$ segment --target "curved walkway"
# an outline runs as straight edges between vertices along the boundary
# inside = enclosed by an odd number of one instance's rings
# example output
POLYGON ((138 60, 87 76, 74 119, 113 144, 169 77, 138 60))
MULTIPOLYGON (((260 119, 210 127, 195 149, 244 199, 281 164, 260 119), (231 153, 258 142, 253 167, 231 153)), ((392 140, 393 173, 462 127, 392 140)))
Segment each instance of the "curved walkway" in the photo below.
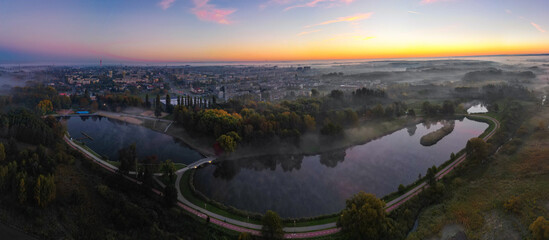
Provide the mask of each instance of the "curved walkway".
MULTIPOLYGON (((203 164, 210 163, 216 159, 216 157, 207 157, 177 171, 176 186, 178 197, 178 205, 190 213, 204 219, 210 217, 210 222, 225 228, 239 232, 248 232, 254 235, 260 235, 261 225, 241 221, 233 219, 214 213, 195 205, 189 201, 181 194, 180 183, 184 172, 197 167, 203 164)), ((341 228, 337 228, 335 221, 334 223, 302 227, 287 227, 283 229, 286 232, 284 237, 288 239, 301 238, 309 238, 323 236, 333 234, 339 232, 341 228)), ((391 201, 386 206, 386 212, 390 212, 421 192, 425 188, 429 186, 424 182, 406 193, 391 201)), ((75 143, 65 136, 64 140, 72 147, 83 153, 89 158, 93 160, 102 167, 112 172, 116 172, 117 168, 100 159, 75 143)), ((436 177, 439 179, 445 176, 466 159, 466 154, 463 154, 462 156, 437 173, 436 177)), ((486 141, 493 135, 500 126, 499 121, 491 117, 475 115, 476 117, 480 117, 488 119, 495 123, 495 128, 482 139, 486 141)), ((127 176, 123 176, 127 179, 138 184, 142 182, 127 176)), ((162 196, 162 192, 156 189, 152 191, 162 196)), ((162 182, 155 178, 161 187, 165 186, 162 182)))
MULTIPOLYGON (((255 235, 260 234, 261 225, 244 222, 226 217, 212 212, 195 205, 186 199, 183 196, 179 187, 177 187, 178 195, 178 199, 187 210, 191 210, 199 216, 204 215, 206 219, 206 215, 216 220, 222 220, 223 225, 219 225, 229 229, 241 232, 248 232, 255 235)), ((335 233, 340 231, 335 222, 326 224, 302 227, 287 227, 283 229, 286 233, 284 237, 289 239, 296 238, 307 238, 323 236, 335 233)), ((423 181, 422 183, 404 194, 386 204, 386 212, 390 212, 421 192, 425 188, 429 186, 423 181)), ((435 178, 441 179, 466 159, 466 154, 463 155, 437 173, 435 178)), ((179 186, 183 173, 186 171, 212 161, 216 158, 210 157, 201 160, 187 167, 177 171, 176 186, 179 186)), ((494 129, 483 138, 486 142, 499 128, 500 124, 498 120, 488 116, 474 115, 477 117, 485 118, 491 120, 495 125, 494 129)))

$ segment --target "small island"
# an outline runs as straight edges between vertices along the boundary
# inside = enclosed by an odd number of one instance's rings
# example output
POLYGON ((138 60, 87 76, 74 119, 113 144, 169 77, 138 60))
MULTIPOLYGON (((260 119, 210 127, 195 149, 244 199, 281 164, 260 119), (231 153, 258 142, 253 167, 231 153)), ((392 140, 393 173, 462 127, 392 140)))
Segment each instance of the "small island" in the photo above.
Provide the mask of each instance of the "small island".
POLYGON ((450 121, 444 121, 443 123, 443 127, 435 131, 429 133, 421 137, 420 141, 421 145, 426 146, 431 146, 435 144, 454 130, 455 123, 454 119, 450 121))

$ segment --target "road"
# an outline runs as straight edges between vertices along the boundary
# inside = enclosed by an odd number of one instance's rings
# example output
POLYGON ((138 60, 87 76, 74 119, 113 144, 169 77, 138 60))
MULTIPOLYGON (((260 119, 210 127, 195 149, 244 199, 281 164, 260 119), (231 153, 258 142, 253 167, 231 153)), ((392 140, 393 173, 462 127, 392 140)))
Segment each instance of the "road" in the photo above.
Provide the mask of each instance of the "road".
MULTIPOLYGON (((212 223, 228 229, 240 232, 248 232, 254 235, 260 235, 261 225, 244 222, 222 216, 195 205, 189 201, 181 194, 180 183, 184 172, 191 169, 216 160, 216 157, 206 157, 176 172, 176 187, 178 194, 178 205, 190 213, 204 219, 210 216, 210 223, 212 223)), ((288 239, 292 239, 318 237, 333 234, 340 231, 336 226, 336 222, 319 225, 300 227, 287 227, 283 229, 286 232, 284 237, 288 239)), ((429 186, 424 182, 411 190, 386 204, 386 212, 390 212, 421 192, 425 188, 429 186)), ((65 140, 69 145, 83 153, 104 168, 112 172, 116 172, 116 168, 93 155, 83 148, 74 143, 65 136, 65 140)), ((466 155, 464 153, 461 157, 437 173, 436 177, 439 179, 448 174, 466 159, 466 155)), ((490 120, 496 124, 493 130, 483 138, 485 141, 491 137, 500 126, 500 122, 490 116, 479 116, 490 120)), ((127 176, 124 177, 138 184, 142 183, 127 176)), ((161 191, 153 188, 153 192, 162 195, 161 191)), ((164 187, 163 183, 155 178, 160 185, 164 187)))

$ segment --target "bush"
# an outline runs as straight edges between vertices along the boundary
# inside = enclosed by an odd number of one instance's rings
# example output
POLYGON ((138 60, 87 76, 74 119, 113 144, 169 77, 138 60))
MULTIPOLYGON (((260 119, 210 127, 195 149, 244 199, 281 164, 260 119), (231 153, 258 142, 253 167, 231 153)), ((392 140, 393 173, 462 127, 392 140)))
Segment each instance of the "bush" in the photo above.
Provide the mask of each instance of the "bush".
POLYGON ((520 202, 521 200, 519 196, 513 196, 503 204, 504 209, 507 211, 515 212, 516 213, 520 213, 520 202))
POLYGON ((548 240, 549 238, 549 220, 546 220, 544 217, 540 216, 529 226, 530 231, 532 231, 533 239, 536 240, 548 240))

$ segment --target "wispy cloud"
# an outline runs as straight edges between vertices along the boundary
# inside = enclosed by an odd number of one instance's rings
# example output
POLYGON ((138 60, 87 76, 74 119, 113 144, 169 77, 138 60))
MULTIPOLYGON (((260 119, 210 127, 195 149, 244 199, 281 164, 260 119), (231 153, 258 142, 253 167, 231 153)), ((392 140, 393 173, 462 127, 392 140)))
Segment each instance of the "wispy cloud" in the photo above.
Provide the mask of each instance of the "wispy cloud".
POLYGON ((421 14, 419 12, 411 11, 407 11, 408 13, 415 14, 421 14))
POLYGON ((162 0, 157 4, 164 10, 165 10, 171 7, 171 5, 176 1, 174 0, 162 0))
MULTIPOLYGON (((349 4, 353 2, 355 0, 313 0, 305 3, 293 5, 285 8, 284 11, 287 11, 295 8, 310 7, 316 7, 322 5, 320 4, 325 5, 328 3, 330 4, 327 6, 332 6, 342 4, 349 4)), ((285 1, 283 0, 278 0, 281 1, 285 1)))
POLYGON ((322 31, 322 29, 317 29, 319 30, 306 31, 300 32, 302 33, 297 34, 297 36, 300 36, 309 34, 322 31))
POLYGON ((198 19, 205 21, 215 22, 221 24, 228 24, 233 23, 227 17, 236 11, 236 9, 221 9, 212 4, 209 4, 209 0, 193 0, 195 7, 192 9, 192 13, 197 16, 198 19))
POLYGON ((545 33, 546 32, 542 27, 537 24, 533 22, 530 22, 532 26, 536 28, 539 32, 545 33))
POLYGON ((316 24, 305 26, 305 28, 309 28, 311 27, 325 25, 342 22, 348 22, 353 23, 370 18, 373 13, 374 12, 369 12, 367 13, 363 13, 350 16, 342 17, 335 19, 327 21, 326 21, 316 24))
POLYGON ((505 9, 505 12, 509 14, 512 14, 512 11, 508 9, 505 9))

